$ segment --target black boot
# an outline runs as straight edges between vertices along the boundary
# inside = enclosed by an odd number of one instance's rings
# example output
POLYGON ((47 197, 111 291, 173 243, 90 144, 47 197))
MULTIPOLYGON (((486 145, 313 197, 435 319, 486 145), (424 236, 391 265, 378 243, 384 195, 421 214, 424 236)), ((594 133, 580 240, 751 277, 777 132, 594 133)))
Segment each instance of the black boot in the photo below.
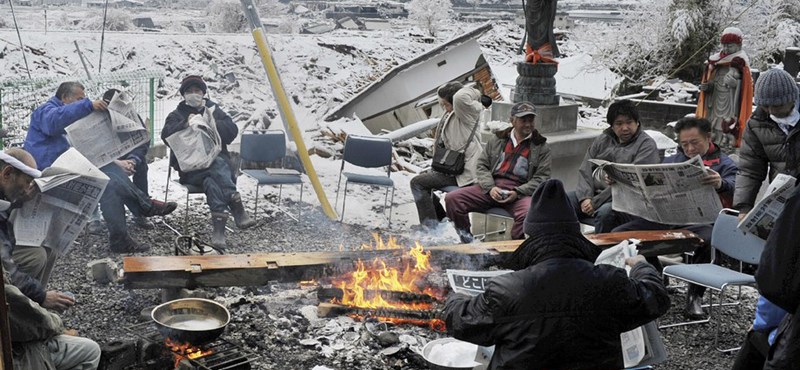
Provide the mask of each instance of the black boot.
POLYGON ((250 218, 243 205, 240 194, 237 191, 231 198, 229 205, 232 214, 236 225, 240 229, 246 229, 251 227, 255 225, 256 221, 250 218))
POLYGON ((687 292, 686 303, 684 314, 687 319, 694 320, 700 320, 706 318, 707 316, 702 307, 702 298, 704 291, 700 289, 700 287, 691 284, 687 292))
POLYGON ((225 232, 225 228, 228 217, 228 214, 223 212, 212 212, 211 217, 211 223, 213 229, 211 239, 211 244, 214 249, 221 253, 227 248, 225 232))

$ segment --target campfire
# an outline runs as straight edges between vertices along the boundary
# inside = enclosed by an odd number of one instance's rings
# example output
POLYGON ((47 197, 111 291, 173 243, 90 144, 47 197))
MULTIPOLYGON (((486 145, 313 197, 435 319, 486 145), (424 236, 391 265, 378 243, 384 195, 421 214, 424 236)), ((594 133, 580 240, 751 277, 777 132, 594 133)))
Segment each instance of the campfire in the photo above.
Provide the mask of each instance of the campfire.
POLYGON ((374 245, 361 245, 362 250, 392 250, 400 253, 392 253, 390 258, 377 257, 367 261, 359 259, 355 262, 354 270, 330 280, 331 288, 322 288, 317 292, 321 302, 328 301, 327 305, 321 304, 321 308, 331 314, 346 314, 357 319, 373 318, 398 324, 410 324, 427 327, 440 331, 444 330, 444 322, 436 317, 437 306, 443 301, 443 291, 428 282, 429 275, 435 271, 430 262, 430 251, 425 251, 419 242, 409 249, 398 244, 394 238, 389 238, 386 243, 377 235, 373 235, 375 239, 374 245))
POLYGON ((201 349, 200 347, 194 346, 189 343, 181 343, 175 342, 167 338, 164 342, 165 346, 172 351, 175 361, 175 367, 177 370, 180 366, 181 361, 186 359, 193 360, 205 357, 213 353, 213 349, 201 349))

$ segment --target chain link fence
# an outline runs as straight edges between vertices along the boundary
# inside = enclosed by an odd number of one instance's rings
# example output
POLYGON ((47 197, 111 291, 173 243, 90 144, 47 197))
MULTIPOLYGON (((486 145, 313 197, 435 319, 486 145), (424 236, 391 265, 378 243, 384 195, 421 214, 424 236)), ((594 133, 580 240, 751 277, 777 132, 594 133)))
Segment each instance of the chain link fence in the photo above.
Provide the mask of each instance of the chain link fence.
POLYGON ((102 97, 103 93, 110 88, 125 89, 134 95, 133 103, 136 110, 147 123, 151 139, 151 146, 161 143, 160 134, 163 127, 164 107, 164 101, 156 99, 156 91, 163 82, 164 76, 162 72, 142 70, 142 71, 109 73, 95 76, 91 79, 64 76, 30 79, 0 80, 0 127, 6 132, 0 143, 3 147, 22 146, 25 139, 33 111, 55 95, 56 90, 61 83, 68 81, 77 81, 85 86, 85 92, 87 97, 94 100, 102 97))

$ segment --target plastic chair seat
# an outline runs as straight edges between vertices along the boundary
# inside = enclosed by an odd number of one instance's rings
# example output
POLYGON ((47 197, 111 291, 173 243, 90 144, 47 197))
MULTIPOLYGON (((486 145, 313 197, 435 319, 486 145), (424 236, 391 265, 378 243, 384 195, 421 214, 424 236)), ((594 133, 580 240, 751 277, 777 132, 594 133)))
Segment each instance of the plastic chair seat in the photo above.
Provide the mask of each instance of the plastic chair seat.
POLYGON ((713 264, 690 264, 688 265, 678 265, 668 266, 664 268, 663 273, 665 275, 688 281, 718 290, 722 290, 723 286, 732 285, 744 285, 755 284, 755 280, 754 276, 746 274, 713 264))
POLYGON ((347 180, 352 183, 356 183, 366 185, 375 185, 388 187, 392 187, 394 183, 392 179, 386 176, 380 176, 359 174, 347 172, 344 172, 343 174, 347 180))
POLYGON ((491 208, 486 211, 481 213, 495 216, 513 219, 515 217, 503 208, 495 207, 496 208, 491 208))
POLYGON ((300 173, 292 174, 271 175, 264 170, 240 170, 246 175, 257 181, 258 185, 267 185, 290 184, 300 184, 303 182, 300 173))

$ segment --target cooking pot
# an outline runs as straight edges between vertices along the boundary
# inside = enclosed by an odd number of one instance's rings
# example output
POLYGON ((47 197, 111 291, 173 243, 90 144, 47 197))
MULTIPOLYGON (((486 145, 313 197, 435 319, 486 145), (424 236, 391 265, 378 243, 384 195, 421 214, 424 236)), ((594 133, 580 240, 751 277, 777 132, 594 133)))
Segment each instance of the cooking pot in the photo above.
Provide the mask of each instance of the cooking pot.
POLYGON ((158 306, 151 311, 151 316, 163 337, 174 342, 187 343, 195 346, 213 341, 223 333, 230 320, 230 313, 225 307, 215 301, 197 298, 186 298, 167 302, 158 306))

